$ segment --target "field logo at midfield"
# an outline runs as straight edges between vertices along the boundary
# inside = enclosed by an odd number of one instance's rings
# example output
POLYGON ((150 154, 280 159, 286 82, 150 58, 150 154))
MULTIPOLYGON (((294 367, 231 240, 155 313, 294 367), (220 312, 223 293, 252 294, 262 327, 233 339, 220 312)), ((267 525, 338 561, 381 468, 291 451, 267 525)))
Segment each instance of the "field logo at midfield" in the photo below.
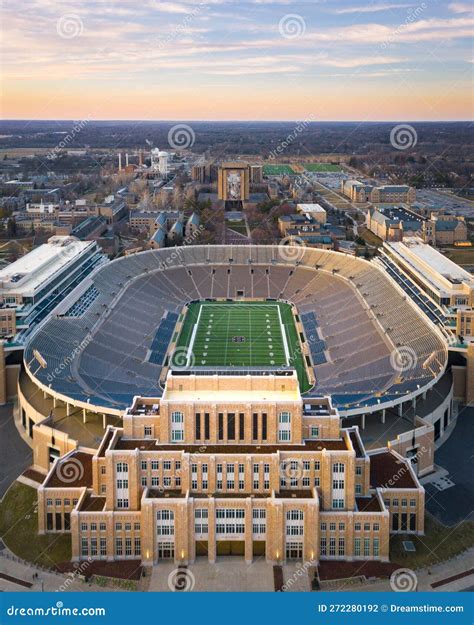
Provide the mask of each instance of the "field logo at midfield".
POLYGON ((305 251, 306 244, 302 238, 298 237, 287 236, 282 239, 281 240, 278 245, 279 249, 279 254, 283 260, 290 262, 298 262, 303 258, 305 251))

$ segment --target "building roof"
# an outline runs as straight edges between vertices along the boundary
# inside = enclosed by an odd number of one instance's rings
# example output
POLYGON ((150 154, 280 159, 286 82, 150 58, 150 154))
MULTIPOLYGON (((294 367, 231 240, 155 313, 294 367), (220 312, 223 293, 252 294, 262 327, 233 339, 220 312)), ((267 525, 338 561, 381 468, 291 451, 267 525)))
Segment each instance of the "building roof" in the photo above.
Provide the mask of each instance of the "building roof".
POLYGON ((398 489, 407 488, 418 488, 418 485, 414 479, 411 471, 409 467, 409 462, 405 460, 401 460, 389 450, 373 454, 370 454, 370 484, 372 488, 378 488, 376 487, 398 489))
POLYGON ((52 472, 49 476, 44 484, 45 487, 56 488, 74 488, 92 486, 92 454, 77 451, 65 456, 56 462, 52 472))
POLYGON ((21 258, 0 270, 0 291, 20 293, 26 296, 32 296, 39 287, 54 277, 65 267, 92 246, 96 244, 92 242, 84 242, 69 236, 54 236, 49 239, 47 243, 36 248, 21 258))
POLYGON ((305 203, 301 204, 297 204, 297 209, 303 211, 301 212, 316 213, 326 213, 326 211, 320 204, 314 203, 305 203))
POLYGON ((435 227, 436 231, 454 231, 456 228, 461 222, 457 220, 437 220, 436 223, 435 227))

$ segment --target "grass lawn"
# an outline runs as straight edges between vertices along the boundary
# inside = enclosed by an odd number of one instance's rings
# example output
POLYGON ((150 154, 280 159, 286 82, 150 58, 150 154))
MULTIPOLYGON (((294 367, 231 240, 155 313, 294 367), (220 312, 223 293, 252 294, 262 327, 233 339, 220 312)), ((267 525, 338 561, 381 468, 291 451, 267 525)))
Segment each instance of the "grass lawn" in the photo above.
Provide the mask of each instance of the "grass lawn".
POLYGON ((36 489, 17 482, 10 487, 0 505, 0 536, 4 543, 16 556, 33 563, 51 568, 57 563, 71 560, 71 538, 69 534, 51 534, 39 536, 38 531, 37 494, 36 489))
POLYGON ((362 239, 370 245, 379 246, 381 246, 383 243, 382 239, 381 239, 371 231, 366 228, 364 229, 360 229, 360 238, 362 239))
POLYGON ((230 221, 226 224, 228 228, 242 234, 247 235, 247 230, 246 225, 244 221, 230 221))
POLYGON ((459 265, 474 265, 474 247, 470 248, 444 248, 445 256, 451 260, 459 265))
POLYGON ((444 526, 427 513, 425 520, 425 536, 420 537, 408 535, 404 537, 400 535, 392 536, 390 540, 390 559, 404 566, 414 569, 427 567, 450 559, 474 545, 474 522, 465 521, 454 528, 444 526), (410 540, 414 542, 416 549, 416 553, 406 553, 403 549, 402 540, 410 540))
POLYGON ((304 165, 305 171, 314 172, 338 172, 342 171, 340 166, 335 164, 327 163, 309 163, 304 165))
POLYGON ((291 165, 285 164, 281 164, 267 165, 267 164, 263 166, 263 171, 264 175, 286 175, 284 174, 291 175, 296 174, 291 165))
POLYGON ((177 344, 176 364, 183 366, 183 352, 187 352, 187 366, 194 366, 214 368, 225 367, 243 368, 248 367, 295 367, 302 391, 309 389, 309 383, 291 307, 285 303, 261 301, 263 302, 201 302, 190 304, 177 344))

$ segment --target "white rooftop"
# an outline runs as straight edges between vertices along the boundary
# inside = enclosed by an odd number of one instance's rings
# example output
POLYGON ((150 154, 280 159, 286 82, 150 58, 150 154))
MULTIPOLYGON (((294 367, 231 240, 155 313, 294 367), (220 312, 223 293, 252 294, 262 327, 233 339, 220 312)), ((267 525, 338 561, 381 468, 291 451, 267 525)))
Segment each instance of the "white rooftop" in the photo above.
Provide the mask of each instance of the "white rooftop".
POLYGON ((0 270, 0 293, 5 292, 9 294, 17 293, 26 296, 32 296, 37 288, 48 280, 69 263, 75 259, 95 242, 83 242, 68 236, 54 236, 49 239, 47 243, 36 248, 21 258, 0 270))
POLYGON ((302 212, 315 213, 317 212, 322 213, 326 213, 326 211, 320 204, 314 203, 307 203, 303 204, 297 204, 297 209, 301 210, 302 212))
POLYGON ((418 237, 405 237, 403 241, 398 243, 393 242, 389 244, 401 257, 423 274, 430 270, 430 278, 439 284, 439 286, 446 286, 436 277, 443 278, 451 283, 460 282, 474 286, 474 276, 455 263, 431 246, 425 243, 418 237))

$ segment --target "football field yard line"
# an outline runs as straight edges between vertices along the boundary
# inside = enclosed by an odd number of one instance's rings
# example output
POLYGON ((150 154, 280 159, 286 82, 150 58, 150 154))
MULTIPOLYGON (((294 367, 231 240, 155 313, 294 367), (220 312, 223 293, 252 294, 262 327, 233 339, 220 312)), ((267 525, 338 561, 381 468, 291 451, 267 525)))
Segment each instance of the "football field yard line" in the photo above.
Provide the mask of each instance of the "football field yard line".
POLYGON ((283 344, 285 352, 286 362, 287 367, 289 365, 290 357, 288 345, 287 340, 285 327, 284 327, 281 315, 280 306, 277 306, 278 311, 278 315, 280 323, 280 329, 282 336, 283 344))
POLYGON ((195 324, 194 324, 190 342, 188 348, 186 356, 186 366, 189 366, 189 362, 190 356, 193 352, 194 343, 198 328, 202 310, 203 306, 201 305, 199 309, 198 317, 195 324))

